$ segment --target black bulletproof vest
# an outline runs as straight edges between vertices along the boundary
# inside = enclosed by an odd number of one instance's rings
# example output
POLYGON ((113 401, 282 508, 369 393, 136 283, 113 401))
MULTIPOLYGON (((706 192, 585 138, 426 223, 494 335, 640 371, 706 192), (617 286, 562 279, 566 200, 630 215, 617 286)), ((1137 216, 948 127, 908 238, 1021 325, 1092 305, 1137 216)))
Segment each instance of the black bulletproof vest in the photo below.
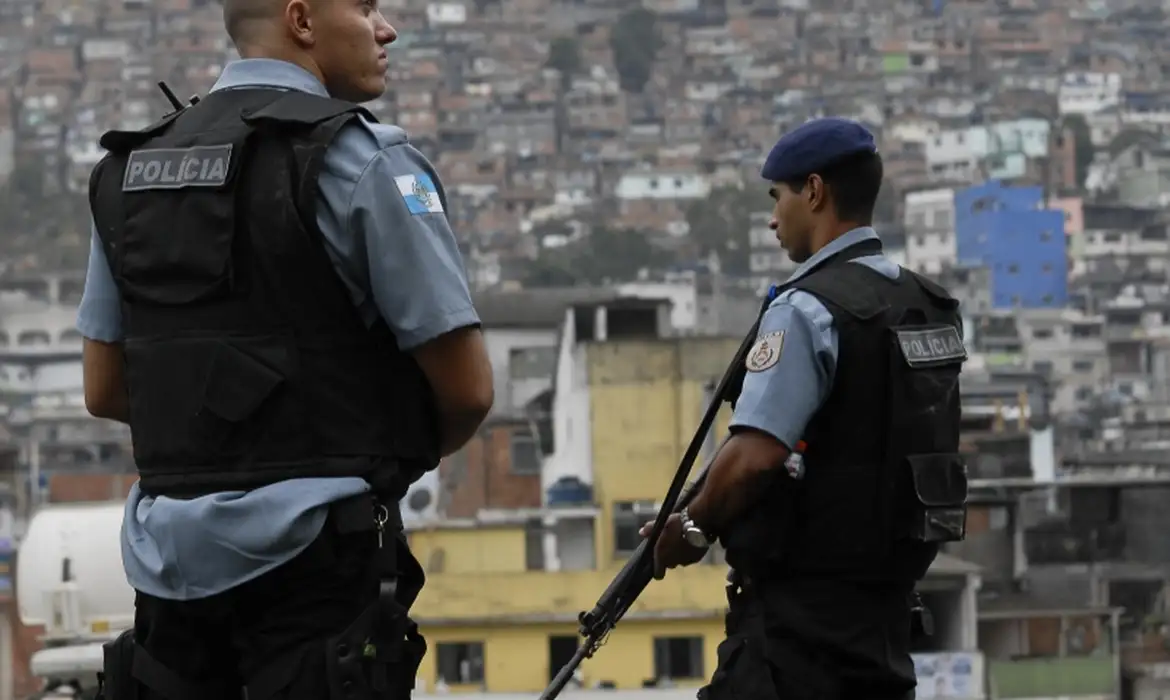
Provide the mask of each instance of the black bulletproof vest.
POLYGON ((831 392, 806 429, 803 480, 779 473, 765 500, 725 538, 730 565, 758 579, 814 578, 911 584, 923 576, 943 543, 962 539, 965 532, 967 485, 965 461, 958 455, 960 410, 959 374, 966 357, 957 302, 938 285, 905 269, 895 281, 852 259, 881 252, 877 240, 857 244, 828 259, 809 274, 780 288, 800 289, 815 295, 831 311, 838 336, 838 358, 831 392))
POLYGON ((438 436, 433 397, 424 375, 384 323, 368 329, 334 268, 316 222, 317 181, 325 151, 343 126, 368 114, 358 106, 300 92, 246 89, 216 92, 140 132, 108 132, 100 141, 109 152, 90 177, 90 200, 96 227, 121 296, 127 381, 135 458, 144 492, 182 497, 232 489, 251 489, 293 477, 363 476, 380 492, 401 496, 411 482, 438 464, 438 436))

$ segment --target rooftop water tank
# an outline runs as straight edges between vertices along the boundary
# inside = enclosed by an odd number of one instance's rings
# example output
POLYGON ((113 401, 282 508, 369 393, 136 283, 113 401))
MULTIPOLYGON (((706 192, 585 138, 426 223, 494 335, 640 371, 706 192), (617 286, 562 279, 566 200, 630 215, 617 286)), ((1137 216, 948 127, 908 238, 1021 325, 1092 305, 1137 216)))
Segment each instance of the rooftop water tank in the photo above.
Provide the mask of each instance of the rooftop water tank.
POLYGON ((583 483, 579 478, 570 476, 560 478, 547 489, 547 503, 548 507, 565 506, 572 506, 593 505, 593 491, 591 485, 583 483))

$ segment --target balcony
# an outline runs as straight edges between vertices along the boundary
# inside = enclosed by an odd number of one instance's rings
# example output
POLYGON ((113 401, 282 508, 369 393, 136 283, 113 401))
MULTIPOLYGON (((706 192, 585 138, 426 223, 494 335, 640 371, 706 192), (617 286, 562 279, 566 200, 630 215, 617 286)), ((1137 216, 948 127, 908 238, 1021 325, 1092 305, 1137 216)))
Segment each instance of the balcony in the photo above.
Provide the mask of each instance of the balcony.
POLYGON ((1086 696, 1098 697, 1115 695, 1119 693, 1116 671, 1116 658, 1111 655, 1098 657, 1076 657, 1009 660, 989 660, 990 695, 999 699, 1059 697, 1071 699, 1086 696))
MULTIPOLYGON (((597 571, 564 571, 560 572, 528 571, 485 573, 470 576, 464 573, 431 574, 414 608, 420 623, 430 626, 445 624, 481 624, 504 620, 521 623, 575 621, 579 612, 590 610, 615 577, 619 568, 597 571)), ((627 618, 644 617, 719 617, 727 607, 725 588, 727 570, 725 566, 695 566, 674 571, 662 581, 655 581, 630 609, 627 618)))
POLYGON ((1138 342, 1146 339, 1150 336, 1147 331, 1143 326, 1136 324, 1118 324, 1106 326, 1105 335, 1106 341, 1111 343, 1132 342, 1138 342))
POLYGON ((1034 564, 1071 564, 1122 560, 1124 555, 1125 539, 1125 528, 1119 524, 1105 524, 1092 528, 1083 525, 1073 528, 1067 525, 1028 530, 1024 536, 1027 559, 1034 564))

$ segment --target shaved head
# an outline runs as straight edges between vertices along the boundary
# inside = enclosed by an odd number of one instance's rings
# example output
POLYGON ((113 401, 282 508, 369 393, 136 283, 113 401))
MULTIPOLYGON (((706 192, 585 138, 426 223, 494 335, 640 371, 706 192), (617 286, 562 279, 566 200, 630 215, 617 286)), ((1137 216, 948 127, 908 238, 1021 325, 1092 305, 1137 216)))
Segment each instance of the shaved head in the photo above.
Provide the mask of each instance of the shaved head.
POLYGON ((333 97, 359 103, 376 98, 385 91, 388 56, 383 47, 397 39, 397 33, 378 9, 378 0, 222 0, 225 28, 242 59, 260 58, 280 60, 297 65, 313 74, 333 97))
POLYGON ((267 23, 276 21, 283 15, 287 5, 287 0, 223 0, 223 13, 226 30, 233 43, 239 48, 242 43, 246 44, 257 35, 257 28, 267 23))

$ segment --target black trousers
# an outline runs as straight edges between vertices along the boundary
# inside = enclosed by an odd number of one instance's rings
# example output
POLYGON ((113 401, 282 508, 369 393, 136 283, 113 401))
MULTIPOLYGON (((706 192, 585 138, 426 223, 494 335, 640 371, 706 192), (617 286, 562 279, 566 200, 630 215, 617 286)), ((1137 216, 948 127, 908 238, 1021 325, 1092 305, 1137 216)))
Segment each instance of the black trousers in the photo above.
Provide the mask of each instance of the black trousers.
MULTIPOLYGON (((372 527, 342 528, 338 514, 332 512, 320 536, 296 558, 260 577, 227 592, 204 599, 177 602, 137 593, 132 658, 122 663, 134 666, 120 675, 137 680, 137 697, 123 699, 107 680, 106 700, 204 700, 208 698, 263 700, 398 700, 409 696, 426 645, 405 613, 421 585, 421 571, 406 547, 405 539, 386 532, 382 545, 397 550, 392 558, 419 577, 404 606, 387 601, 386 574, 378 534, 372 527)), ((107 677, 112 662, 107 648, 107 677)))
POLYGON ((814 586, 756 590, 733 587, 728 588, 729 610, 726 620, 727 639, 717 649, 718 664, 710 683, 699 691, 699 700, 912 700, 915 696, 914 670, 909 655, 910 616, 906 593, 877 597, 863 601, 843 599, 831 586, 814 586), (904 616, 905 635, 900 628, 904 616))

